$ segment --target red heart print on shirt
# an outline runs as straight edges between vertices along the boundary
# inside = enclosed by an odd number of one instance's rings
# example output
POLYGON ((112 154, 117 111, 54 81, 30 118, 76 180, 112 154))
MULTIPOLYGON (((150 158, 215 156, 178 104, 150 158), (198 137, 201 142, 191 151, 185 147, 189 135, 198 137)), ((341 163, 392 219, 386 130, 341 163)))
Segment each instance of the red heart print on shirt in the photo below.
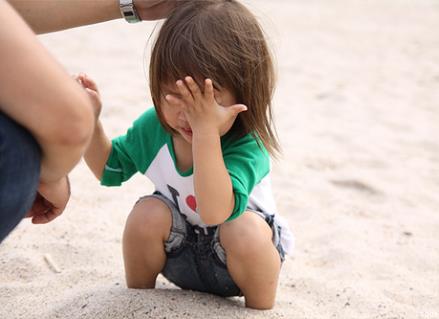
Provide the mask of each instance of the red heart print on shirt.
POLYGON ((196 206, 197 208, 196 199, 193 195, 190 195, 186 197, 186 203, 195 213, 196 211, 196 206))

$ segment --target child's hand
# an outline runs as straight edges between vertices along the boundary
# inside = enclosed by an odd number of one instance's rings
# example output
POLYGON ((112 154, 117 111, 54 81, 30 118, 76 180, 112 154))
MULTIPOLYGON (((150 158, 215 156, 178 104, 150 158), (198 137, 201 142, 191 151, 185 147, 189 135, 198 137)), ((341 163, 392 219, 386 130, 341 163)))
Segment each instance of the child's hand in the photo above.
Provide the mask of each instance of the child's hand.
POLYGON ((220 106, 216 101, 214 95, 214 89, 211 79, 206 79, 204 85, 204 92, 201 91, 199 86, 191 77, 187 76, 184 81, 179 79, 176 83, 181 99, 172 95, 168 95, 165 97, 168 102, 182 108, 191 127, 193 134, 207 134, 214 133, 222 136, 231 128, 238 114, 243 111, 247 110, 246 106, 242 104, 236 104, 229 106, 220 106))
POLYGON ((102 105, 99 92, 97 87, 94 81, 91 79, 85 74, 82 73, 75 77, 75 79, 85 90, 91 99, 95 115, 96 120, 98 119, 101 112, 102 106, 102 105))

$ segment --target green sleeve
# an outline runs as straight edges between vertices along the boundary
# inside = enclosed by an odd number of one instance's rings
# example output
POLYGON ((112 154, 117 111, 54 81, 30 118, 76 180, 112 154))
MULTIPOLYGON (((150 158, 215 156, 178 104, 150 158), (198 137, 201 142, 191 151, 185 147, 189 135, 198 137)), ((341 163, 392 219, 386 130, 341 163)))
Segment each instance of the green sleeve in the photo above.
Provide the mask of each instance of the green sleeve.
POLYGON ((126 134, 118 137, 112 140, 112 150, 107 160, 101 180, 101 184, 107 186, 119 186, 137 172, 144 173, 161 147, 165 142, 166 133, 158 119, 153 107, 139 117, 128 130, 126 134))
POLYGON ((268 152, 258 140, 251 133, 239 139, 234 141, 223 142, 223 156, 225 164, 231 178, 235 200, 235 205, 231 215, 226 221, 233 220, 242 214, 246 210, 249 196, 253 189, 270 171, 270 161, 268 152))

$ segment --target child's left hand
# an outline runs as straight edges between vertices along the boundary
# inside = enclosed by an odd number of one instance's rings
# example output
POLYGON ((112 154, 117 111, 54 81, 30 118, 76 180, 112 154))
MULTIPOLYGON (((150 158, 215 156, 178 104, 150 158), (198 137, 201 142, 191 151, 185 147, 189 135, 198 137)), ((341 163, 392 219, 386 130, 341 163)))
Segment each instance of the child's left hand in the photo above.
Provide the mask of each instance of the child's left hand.
POLYGON ((98 120, 102 109, 102 104, 99 91, 95 82, 85 74, 83 73, 82 73, 75 77, 76 81, 84 88, 90 99, 91 100, 95 115, 95 119, 98 120))
POLYGON ((204 82, 204 92, 201 91, 197 83, 188 75, 184 81, 179 79, 176 83, 178 90, 182 98, 167 94, 165 98, 168 102, 182 108, 191 127, 194 137, 198 134, 208 135, 213 133, 222 136, 231 128, 238 114, 243 111, 247 110, 246 106, 242 104, 236 104, 229 106, 220 106, 216 101, 214 95, 214 88, 211 80, 207 78, 204 82))

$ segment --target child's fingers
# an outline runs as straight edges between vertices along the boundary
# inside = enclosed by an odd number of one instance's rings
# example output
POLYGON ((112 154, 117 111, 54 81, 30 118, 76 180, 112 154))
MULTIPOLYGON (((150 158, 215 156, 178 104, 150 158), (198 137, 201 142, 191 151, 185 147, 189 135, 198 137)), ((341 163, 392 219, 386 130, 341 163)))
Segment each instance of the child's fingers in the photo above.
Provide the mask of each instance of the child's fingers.
POLYGON ((82 86, 83 86, 83 85, 80 75, 71 75, 71 78, 82 86))
POLYGON ((97 84, 84 73, 80 73, 76 76, 72 76, 82 87, 87 88, 88 88, 97 92, 98 92, 97 84))
POLYGON ((210 99, 214 99, 214 91, 213 84, 211 79, 206 79, 205 81, 205 85, 204 94, 206 98, 210 99))
POLYGON ((199 88, 198 84, 194 81, 192 77, 188 76, 184 78, 186 79, 185 80, 187 85, 194 99, 199 99, 202 97, 200 88, 199 88))
POLYGON ((177 87, 179 91, 182 96, 183 100, 188 104, 193 104, 193 97, 191 93, 187 87, 182 80, 178 80, 176 83, 177 87))
POLYGON ((171 94, 167 94, 166 96, 165 94, 165 100, 169 103, 175 106, 182 107, 184 107, 184 104, 180 98, 178 98, 171 94))
POLYGON ((80 82, 84 82, 86 77, 84 73, 78 73, 80 74, 76 75, 76 80, 80 82))
POLYGON ((89 95, 96 99, 99 99, 99 94, 95 91, 86 87, 85 89, 89 95))
POLYGON ((81 74, 77 74, 79 75, 72 75, 72 78, 80 85, 85 89, 86 87, 87 89, 87 85, 84 78, 81 74))
POLYGON ((247 106, 243 104, 236 104, 226 108, 229 109, 235 116, 244 111, 247 111, 247 106))
POLYGON ((89 88, 97 92, 98 92, 98 89, 96 83, 85 74, 81 74, 81 80, 87 88, 89 88))

